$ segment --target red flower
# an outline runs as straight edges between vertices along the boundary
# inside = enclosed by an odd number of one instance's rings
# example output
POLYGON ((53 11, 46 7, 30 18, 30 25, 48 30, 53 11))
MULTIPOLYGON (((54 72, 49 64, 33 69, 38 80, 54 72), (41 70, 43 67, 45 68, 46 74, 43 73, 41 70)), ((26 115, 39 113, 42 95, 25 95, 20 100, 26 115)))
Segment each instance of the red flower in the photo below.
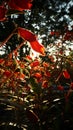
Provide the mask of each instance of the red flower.
POLYGON ((67 70, 65 70, 63 71, 63 75, 66 79, 70 79, 70 75, 67 70))
POLYGON ((4 6, 0 6, 0 21, 4 21, 6 19, 5 16, 5 15, 7 11, 5 7, 4 6))
POLYGON ((10 8, 16 10, 21 11, 30 9, 32 5, 31 2, 31 0, 9 0, 8 4, 10 8))
POLYGON ((35 34, 28 30, 20 27, 18 29, 18 34, 24 39, 30 42, 30 44, 33 50, 35 50, 35 51, 40 53, 43 54, 44 54, 45 49, 43 45, 39 43, 36 36, 35 35, 35 34))

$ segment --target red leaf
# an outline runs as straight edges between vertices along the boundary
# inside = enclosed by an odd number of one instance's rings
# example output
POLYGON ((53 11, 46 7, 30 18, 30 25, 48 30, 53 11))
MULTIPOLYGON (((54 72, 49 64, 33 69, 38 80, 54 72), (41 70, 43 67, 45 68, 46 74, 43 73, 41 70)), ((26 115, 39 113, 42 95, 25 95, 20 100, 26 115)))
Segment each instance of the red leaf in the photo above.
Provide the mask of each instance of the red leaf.
POLYGON ((70 75, 67 70, 65 70, 63 71, 63 75, 66 79, 70 79, 70 75))
POLYGON ((42 82, 42 87, 44 88, 48 88, 48 82, 46 80, 42 82))
POLYGON ((7 70, 3 73, 6 77, 10 77, 11 73, 9 70, 7 70))
POLYGON ((36 38, 35 34, 28 30, 20 27, 18 29, 18 34, 24 39, 30 42, 32 42, 36 40, 36 38))
POLYGON ((51 30, 50 35, 55 35, 55 33, 56 32, 52 31, 51 30))
POLYGON ((25 87, 25 91, 29 92, 31 88, 30 87, 28 84, 27 86, 23 86, 25 87))
POLYGON ((41 74, 37 72, 37 73, 34 74, 34 77, 39 78, 43 77, 42 76, 41 74))
POLYGON ((29 55, 28 54, 25 58, 28 60, 32 60, 32 57, 29 55))
POLYGON ((37 60, 33 61, 30 65, 32 67, 39 66, 40 64, 41 63, 37 60))
POLYGON ((1 65, 5 62, 4 59, 0 59, 0 63, 1 65))
POLYGON ((73 89, 73 83, 72 81, 70 85, 71 89, 73 89))
POLYGON ((12 9, 20 11, 27 10, 31 8, 32 4, 31 5, 31 0, 10 0, 8 3, 9 7, 12 9))
POLYGON ((47 67, 45 68, 49 67, 49 63, 45 62, 43 62, 43 67, 47 67))
POLYGON ((63 50, 60 50, 59 52, 62 56, 63 54, 63 50))
POLYGON ((23 80, 24 80, 25 76, 23 73, 20 73, 20 79, 23 80))
POLYGON ((56 88, 58 88, 58 90, 63 91, 64 89, 64 87, 60 85, 56 88))
POLYGON ((51 77, 51 73, 48 71, 46 71, 45 74, 47 77, 51 77))
POLYGON ((50 34, 52 37, 54 35, 59 36, 60 34, 60 32, 55 31, 51 31, 50 34))
POLYGON ((69 40, 73 39, 73 31, 67 31, 64 37, 65 40, 69 40))
POLYGON ((19 72, 15 72, 14 74, 15 78, 19 79, 24 80, 25 76, 23 73, 19 72))
POLYGON ((35 51, 44 55, 45 53, 44 54, 45 50, 45 49, 43 45, 41 44, 36 40, 37 41, 30 42, 30 44, 33 50, 35 50, 35 51))
POLYGON ((0 6, 0 21, 4 21, 6 19, 5 16, 5 15, 7 11, 5 7, 4 6, 0 6))
POLYGON ((19 27, 18 30, 18 34, 24 39, 30 42, 30 44, 33 50, 35 50, 35 51, 40 53, 43 54, 44 54, 45 49, 43 45, 39 43, 36 36, 34 35, 36 34, 34 34, 30 31, 26 29, 19 27))

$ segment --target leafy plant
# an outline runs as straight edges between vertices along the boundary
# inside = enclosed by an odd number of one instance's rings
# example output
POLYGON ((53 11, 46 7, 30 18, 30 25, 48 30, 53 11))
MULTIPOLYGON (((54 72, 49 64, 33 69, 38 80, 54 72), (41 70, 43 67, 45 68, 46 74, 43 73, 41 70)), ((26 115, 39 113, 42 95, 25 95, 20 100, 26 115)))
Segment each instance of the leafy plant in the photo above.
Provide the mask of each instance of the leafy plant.
MULTIPOLYGON (((38 42, 37 37, 36 35, 27 29, 20 27, 19 28, 17 24, 13 24, 15 25, 15 27, 13 31, 0 45, 0 47, 7 44, 7 43, 13 36, 17 35, 18 38, 20 38, 20 43, 10 54, 3 58, 1 56, 0 61, 0 118, 1 116, 0 121, 1 127, 5 127, 3 125, 10 127, 10 125, 15 126, 19 128, 24 128, 30 130, 38 130, 36 129, 43 130, 56 130, 65 129, 69 129, 73 128, 72 124, 73 122, 73 114, 72 109, 73 105, 72 101, 73 95, 73 63, 72 52, 71 54, 72 49, 68 47, 69 54, 67 56, 66 53, 67 50, 66 45, 66 41, 69 40, 73 40, 72 37, 72 32, 67 30, 65 34, 63 35, 59 32, 50 31, 52 32, 50 34, 52 38, 55 35, 60 38, 61 37, 60 43, 59 41, 54 45, 51 43, 48 50, 43 45, 38 42), (18 51, 26 42, 29 42, 33 50, 39 53, 39 57, 37 57, 33 59, 31 56, 27 55, 20 60, 18 56, 18 51), (54 50, 50 52, 50 49, 54 49, 54 50)), ((25 10, 31 9, 32 3, 32 1, 28 0, 19 1, 15 0, 7 0, 9 1, 5 1, 3 7, 1 4, 0 8, 1 12, 0 19, 1 22, 4 22, 4 20, 8 20, 7 17, 10 9, 15 12, 15 11, 19 11, 18 13, 23 12, 25 10), (22 4, 25 3, 24 5, 22 4)))

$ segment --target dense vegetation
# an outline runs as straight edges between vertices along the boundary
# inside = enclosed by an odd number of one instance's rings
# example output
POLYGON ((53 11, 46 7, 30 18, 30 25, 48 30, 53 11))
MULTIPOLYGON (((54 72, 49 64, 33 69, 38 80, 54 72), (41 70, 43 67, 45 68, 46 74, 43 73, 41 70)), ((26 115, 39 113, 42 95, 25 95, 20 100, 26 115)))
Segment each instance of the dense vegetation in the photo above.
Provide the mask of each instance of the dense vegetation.
POLYGON ((16 127, 20 128, 20 129, 24 128, 28 130, 62 130, 60 129, 67 130, 72 130, 73 128, 73 70, 73 12, 73 2, 70 0, 21 0, 23 1, 17 0, 0 0, 0 125, 1 129, 16 129, 16 127), (35 58, 33 53, 32 55, 33 50, 37 53, 35 58), (39 43, 41 39, 42 43, 39 43))

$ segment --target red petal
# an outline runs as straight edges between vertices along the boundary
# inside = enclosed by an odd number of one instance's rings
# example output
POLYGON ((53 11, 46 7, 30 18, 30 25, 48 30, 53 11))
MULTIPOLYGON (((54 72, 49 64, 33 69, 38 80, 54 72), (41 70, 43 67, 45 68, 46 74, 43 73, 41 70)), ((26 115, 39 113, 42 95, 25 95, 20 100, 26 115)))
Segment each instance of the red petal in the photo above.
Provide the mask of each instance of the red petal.
POLYGON ((21 11, 30 9, 32 5, 30 0, 10 0, 8 3, 8 4, 10 7, 12 9, 21 11))
POLYGON ((6 19, 5 16, 7 10, 6 9, 4 6, 0 6, 0 21, 4 21, 6 19))

